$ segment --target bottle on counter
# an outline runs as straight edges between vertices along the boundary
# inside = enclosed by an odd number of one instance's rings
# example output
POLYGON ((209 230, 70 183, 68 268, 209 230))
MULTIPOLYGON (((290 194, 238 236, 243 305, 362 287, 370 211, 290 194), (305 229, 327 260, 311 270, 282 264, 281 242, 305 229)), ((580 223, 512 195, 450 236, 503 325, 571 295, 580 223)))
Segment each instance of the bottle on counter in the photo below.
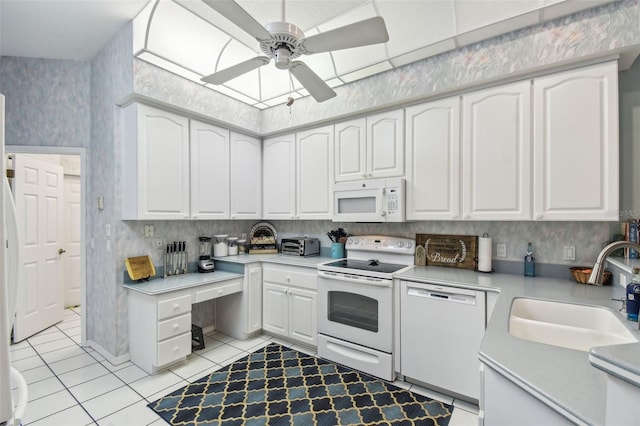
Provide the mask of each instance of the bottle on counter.
POLYGON ((533 253, 532 244, 528 242, 527 252, 524 258, 524 276, 535 277, 535 257, 533 257, 533 253))
POLYGON ((640 308, 640 268, 636 266, 633 270, 633 275, 632 282, 626 286, 626 304, 627 320, 638 321, 638 315, 640 308))

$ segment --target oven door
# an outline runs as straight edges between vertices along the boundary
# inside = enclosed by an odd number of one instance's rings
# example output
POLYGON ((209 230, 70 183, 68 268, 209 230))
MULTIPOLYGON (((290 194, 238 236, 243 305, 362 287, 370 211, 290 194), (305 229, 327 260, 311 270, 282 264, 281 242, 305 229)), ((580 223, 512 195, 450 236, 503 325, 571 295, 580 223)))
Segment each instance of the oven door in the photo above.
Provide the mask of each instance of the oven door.
POLYGON ((318 279, 318 329, 319 333, 385 352, 392 353, 393 310, 392 301, 392 280, 386 280, 382 283, 373 284, 360 282, 357 278, 344 277, 339 274, 330 278, 324 276, 320 273, 318 279))

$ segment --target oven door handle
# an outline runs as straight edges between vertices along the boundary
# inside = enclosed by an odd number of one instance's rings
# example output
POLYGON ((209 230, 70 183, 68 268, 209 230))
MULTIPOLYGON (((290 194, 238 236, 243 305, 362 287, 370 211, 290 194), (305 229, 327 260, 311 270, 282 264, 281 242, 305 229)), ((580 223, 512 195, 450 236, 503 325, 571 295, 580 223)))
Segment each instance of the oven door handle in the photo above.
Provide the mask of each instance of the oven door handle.
POLYGON ((337 273, 326 271, 318 270, 318 276, 327 279, 355 283, 363 285, 370 285, 382 287, 392 287, 392 280, 369 277, 357 276, 350 276, 347 274, 337 273))

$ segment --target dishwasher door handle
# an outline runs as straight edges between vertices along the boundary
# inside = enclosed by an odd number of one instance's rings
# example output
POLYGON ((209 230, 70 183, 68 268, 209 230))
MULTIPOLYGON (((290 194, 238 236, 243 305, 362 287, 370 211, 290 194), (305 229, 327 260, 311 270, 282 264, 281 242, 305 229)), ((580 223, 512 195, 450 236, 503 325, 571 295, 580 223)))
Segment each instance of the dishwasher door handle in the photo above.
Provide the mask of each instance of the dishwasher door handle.
POLYGON ((452 294, 440 292, 435 292, 430 290, 419 288, 411 287, 407 287, 407 296, 421 297, 430 299, 435 300, 439 300, 454 303, 460 303, 470 305, 475 305, 476 303, 475 296, 472 296, 460 294, 452 294))

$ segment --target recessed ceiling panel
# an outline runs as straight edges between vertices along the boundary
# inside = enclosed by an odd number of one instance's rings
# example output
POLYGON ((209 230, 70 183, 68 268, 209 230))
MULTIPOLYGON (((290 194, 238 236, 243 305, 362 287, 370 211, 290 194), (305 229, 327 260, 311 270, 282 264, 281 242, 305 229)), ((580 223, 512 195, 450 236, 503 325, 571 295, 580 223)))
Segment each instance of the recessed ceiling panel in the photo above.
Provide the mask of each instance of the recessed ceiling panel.
MULTIPOLYGON (((258 68, 233 79, 223 85, 245 95, 257 101, 261 100, 260 93, 260 87, 259 82, 258 68)), ((219 86, 214 86, 212 87, 216 88, 219 86)))

